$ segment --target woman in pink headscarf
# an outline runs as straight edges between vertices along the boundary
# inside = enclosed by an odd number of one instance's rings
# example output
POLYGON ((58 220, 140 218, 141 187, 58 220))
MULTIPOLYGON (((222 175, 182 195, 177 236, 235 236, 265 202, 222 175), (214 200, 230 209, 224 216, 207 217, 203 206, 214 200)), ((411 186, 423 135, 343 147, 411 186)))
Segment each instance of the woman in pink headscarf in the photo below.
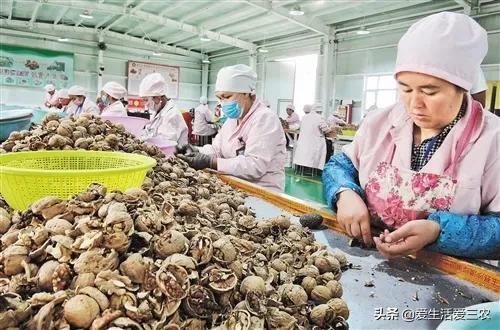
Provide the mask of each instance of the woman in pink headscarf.
POLYGON ((469 257, 500 259, 500 151, 500 119, 487 111, 482 111, 481 105, 470 97, 470 90, 477 70, 487 51, 487 32, 471 18, 462 14, 443 12, 425 18, 412 25, 399 42, 395 74, 399 87, 400 101, 391 107, 370 113, 357 133, 353 143, 344 148, 344 153, 333 156, 325 168, 323 178, 325 193, 330 204, 337 212, 337 219, 349 235, 362 239, 367 244, 375 244, 378 250, 387 257, 395 257, 415 252, 429 245, 432 249, 448 254, 469 257), (372 225, 384 229, 381 234, 372 238, 372 225))

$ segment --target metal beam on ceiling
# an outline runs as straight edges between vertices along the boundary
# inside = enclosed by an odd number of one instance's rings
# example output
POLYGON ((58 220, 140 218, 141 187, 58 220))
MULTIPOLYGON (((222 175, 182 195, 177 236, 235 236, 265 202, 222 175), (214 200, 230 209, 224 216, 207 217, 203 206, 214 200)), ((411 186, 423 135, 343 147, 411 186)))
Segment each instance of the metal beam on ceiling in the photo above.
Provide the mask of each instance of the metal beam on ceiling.
POLYGON ((42 5, 42 3, 41 2, 37 2, 35 7, 32 13, 32 15, 30 19, 30 23, 32 23, 36 21, 36 19, 38 12, 40 9, 42 5))
MULTIPOLYGON (((105 27, 103 31, 107 31, 109 30, 114 26, 121 22, 123 19, 128 18, 128 16, 123 14, 126 13, 132 13, 138 10, 142 7, 147 3, 144 0, 140 0, 140 2, 136 4, 134 8, 128 8, 128 7, 133 1, 134 0, 129 0, 124 4, 123 9, 123 13, 117 19, 110 24, 105 27)), ((98 26, 94 27, 98 29, 98 26)))
MULTIPOLYGON (((183 22, 189 21, 194 18, 207 12, 205 10, 209 10, 214 4, 206 3, 201 2, 201 4, 192 8, 190 8, 190 12, 182 16, 183 17, 176 18, 178 21, 183 22), (204 7, 208 6, 207 7, 207 8, 204 7)), ((221 3, 217 4, 220 5, 220 4, 221 3)))
POLYGON ((85 10, 102 11, 109 14, 122 15, 139 18, 145 21, 161 25, 170 26, 196 35, 205 34, 211 39, 236 47, 254 51, 256 47, 254 44, 226 35, 208 30, 204 30, 197 26, 180 22, 176 20, 164 17, 148 12, 141 10, 137 10, 130 13, 124 12, 123 7, 109 4, 101 4, 84 1, 77 1, 73 0, 69 2, 64 2, 62 3, 58 0, 44 0, 46 3, 58 6, 68 6, 85 10))
MULTIPOLYGON (((95 49, 91 47, 95 46, 95 41, 84 41, 80 39, 70 39, 61 46, 59 41, 57 43, 58 36, 47 33, 33 32, 15 30, 4 28, 3 30, 4 34, 3 39, 7 43, 12 44, 16 42, 16 39, 9 39, 15 37, 19 37, 30 38, 34 40, 44 40, 44 46, 48 46, 45 44, 46 40, 55 43, 60 46, 60 49, 64 51, 65 46, 71 47, 71 51, 80 53, 89 56, 93 56, 97 57, 95 49)), ((108 49, 118 51, 120 52, 120 59, 130 59, 130 57, 124 53, 132 54, 136 56, 139 54, 142 55, 151 55, 151 49, 144 48, 130 47, 112 44, 108 44, 108 49)), ((166 53, 161 55, 163 59, 171 59, 180 62, 189 63, 191 64, 196 63, 197 59, 190 58, 185 56, 166 53)), ((107 54, 107 58, 118 58, 111 54, 107 54)))
POLYGON ((97 29, 98 29, 103 26, 111 20, 114 20, 116 16, 110 16, 112 17, 107 17, 103 20, 95 25, 94 28, 97 29))
POLYGON ((56 25, 59 23, 69 10, 71 8, 65 7, 67 8, 63 8, 62 10, 54 21, 53 24, 56 25))
POLYGON ((461 5, 464 9, 464 13, 468 15, 470 15, 472 7, 472 3, 470 1, 466 0, 454 0, 457 4, 461 5))
POLYGON ((140 43, 151 47, 157 49, 159 48, 171 53, 200 59, 202 58, 201 53, 190 51, 180 47, 176 47, 140 39, 135 37, 122 35, 124 34, 111 31, 107 31, 103 32, 94 30, 96 29, 85 27, 78 27, 66 25, 55 25, 47 23, 41 23, 37 22, 32 24, 26 21, 14 20, 0 19, 0 26, 23 28, 28 28, 33 27, 41 30, 45 29, 50 31, 67 32, 80 33, 94 35, 101 33, 105 36, 115 40, 119 40, 140 43))
POLYGON ((224 16, 224 20, 221 20, 220 17, 211 17, 202 21, 197 24, 200 26, 202 26, 207 29, 211 30, 236 23, 241 22, 242 19, 244 19, 246 23, 248 20, 258 16, 258 17, 262 17, 262 12, 263 8, 248 7, 246 8, 238 9, 234 11, 228 13, 224 16), (258 11, 258 13, 255 13, 256 8, 258 11))
POLYGON ((298 16, 294 16, 290 15, 286 9, 279 7, 273 7, 272 3, 268 0, 244 0, 244 2, 255 7, 265 9, 271 13, 284 19, 320 34, 327 36, 329 32, 329 27, 323 24, 323 22, 317 19, 310 17, 306 15, 298 16))
MULTIPOLYGON (((363 18, 371 17, 382 14, 390 15, 392 11, 405 10, 417 4, 406 2, 398 2, 383 2, 383 5, 370 9, 369 12, 365 13, 353 10, 346 13, 341 13, 341 18, 325 18, 324 20, 326 24, 332 24, 336 26, 340 23, 346 22, 352 20, 363 18)), ((422 5, 428 3, 433 1, 431 0, 419 0, 418 4, 422 5)))
POLYGON ((12 18, 12 17, 14 6, 14 0, 11 0, 10 2, 10 6, 8 18, 10 21, 12 18))
POLYGON ((320 8, 317 10, 308 13, 309 16, 314 17, 329 15, 342 11, 358 7, 362 5, 367 5, 367 4, 375 2, 377 0, 366 0, 362 2, 355 1, 357 2, 344 3, 344 2, 336 4, 336 5, 330 8, 320 8))

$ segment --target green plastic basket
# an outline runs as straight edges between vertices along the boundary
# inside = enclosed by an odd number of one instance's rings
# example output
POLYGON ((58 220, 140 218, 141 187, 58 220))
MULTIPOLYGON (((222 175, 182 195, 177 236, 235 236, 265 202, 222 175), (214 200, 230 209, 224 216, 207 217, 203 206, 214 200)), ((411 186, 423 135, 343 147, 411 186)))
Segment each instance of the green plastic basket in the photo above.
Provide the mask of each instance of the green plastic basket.
POLYGON ((132 187, 140 187, 148 170, 155 166, 156 162, 153 158, 136 154, 117 152, 91 151, 69 151, 44 151, 22 152, 0 154, 0 192, 11 207, 17 210, 25 210, 35 201, 46 196, 55 196, 64 199, 83 191, 92 183, 101 183, 110 190, 118 190, 123 191, 132 187))

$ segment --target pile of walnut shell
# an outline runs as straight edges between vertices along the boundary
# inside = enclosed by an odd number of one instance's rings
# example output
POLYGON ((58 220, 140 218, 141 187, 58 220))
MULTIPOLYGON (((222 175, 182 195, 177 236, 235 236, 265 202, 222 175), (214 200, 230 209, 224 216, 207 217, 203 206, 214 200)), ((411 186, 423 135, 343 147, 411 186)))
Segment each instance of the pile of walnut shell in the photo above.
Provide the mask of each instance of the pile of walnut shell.
MULTIPOLYGON (((329 251, 314 239, 312 233, 282 216, 265 220, 256 220, 252 211, 244 205, 244 194, 226 185, 215 176, 208 173, 194 170, 178 159, 165 159, 155 151, 112 125, 105 123, 109 130, 116 132, 119 145, 130 139, 137 149, 160 160, 141 188, 133 188, 124 192, 110 191, 96 184, 66 201, 49 196, 37 201, 25 213, 14 212, 0 199, 0 328, 53 329, 242 329, 346 329, 349 309, 342 299, 342 286, 338 282, 348 262, 342 253, 329 251)), ((38 126, 18 140, 31 139, 34 131, 47 126, 38 126)), ((101 119, 87 118, 92 124, 101 119)))

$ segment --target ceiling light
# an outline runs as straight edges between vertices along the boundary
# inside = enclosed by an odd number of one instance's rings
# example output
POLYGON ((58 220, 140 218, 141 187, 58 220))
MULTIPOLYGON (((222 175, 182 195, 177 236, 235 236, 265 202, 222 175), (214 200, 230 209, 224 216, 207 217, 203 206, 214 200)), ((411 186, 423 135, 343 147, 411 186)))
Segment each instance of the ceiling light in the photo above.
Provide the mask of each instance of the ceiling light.
POLYGON ((158 51, 154 51, 151 53, 155 56, 160 56, 163 54, 158 51))
POLYGON ((370 31, 365 28, 366 27, 361 27, 360 29, 355 32, 359 35, 365 35, 370 34, 370 31))
POLYGON ((259 48, 258 47, 258 52, 261 53, 268 53, 269 51, 267 48, 263 47, 259 48))
POLYGON ((83 13, 79 15, 81 18, 86 19, 91 19, 95 18, 87 11, 84 11, 83 13))
POLYGON ((58 38, 57 40, 60 42, 66 42, 70 39, 66 38, 58 38))
POLYGON ((295 16, 299 16, 304 15, 304 11, 302 11, 300 6, 294 6, 289 12, 289 14, 295 16))
POLYGON ((205 35, 201 35, 200 38, 201 41, 206 42, 210 41, 212 40, 205 35))
POLYGON ((206 64, 210 64, 212 62, 207 58, 205 59, 204 60, 203 58, 202 63, 206 64))

